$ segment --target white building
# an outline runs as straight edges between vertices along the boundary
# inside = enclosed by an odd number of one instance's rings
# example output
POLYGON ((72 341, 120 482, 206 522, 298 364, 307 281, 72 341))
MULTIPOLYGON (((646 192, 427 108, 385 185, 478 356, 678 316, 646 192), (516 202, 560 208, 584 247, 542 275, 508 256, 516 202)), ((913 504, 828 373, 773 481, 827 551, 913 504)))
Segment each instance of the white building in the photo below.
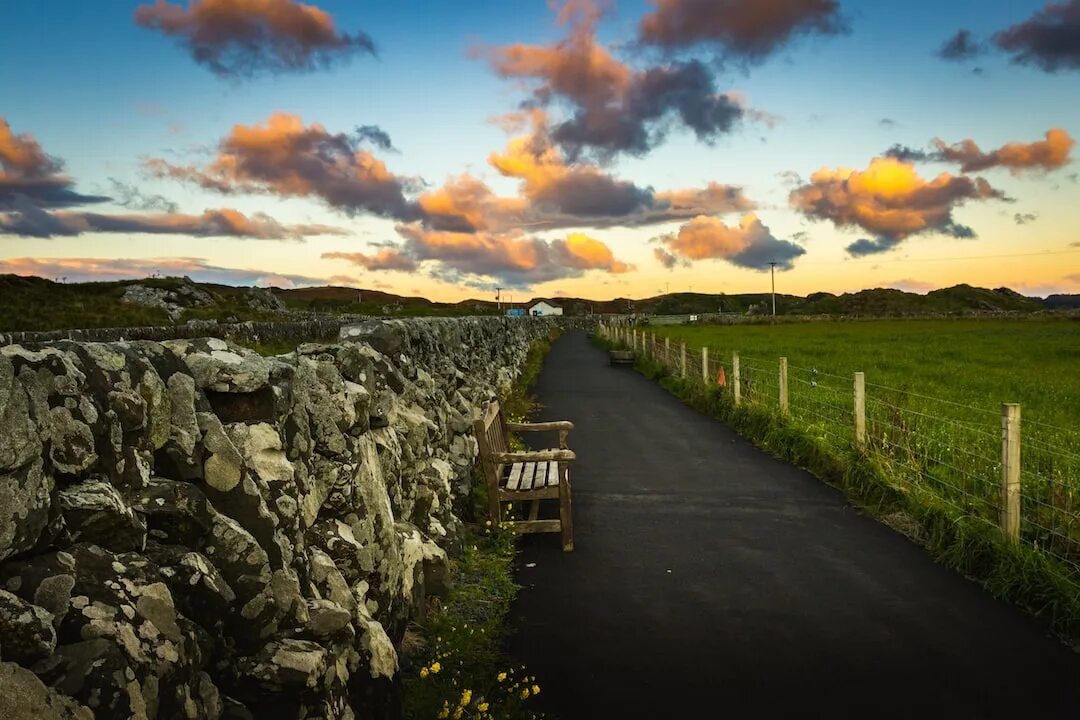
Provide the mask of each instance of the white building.
POLYGON ((562 308, 554 306, 546 302, 542 301, 533 305, 529 310, 529 314, 532 316, 561 316, 563 312, 562 308))

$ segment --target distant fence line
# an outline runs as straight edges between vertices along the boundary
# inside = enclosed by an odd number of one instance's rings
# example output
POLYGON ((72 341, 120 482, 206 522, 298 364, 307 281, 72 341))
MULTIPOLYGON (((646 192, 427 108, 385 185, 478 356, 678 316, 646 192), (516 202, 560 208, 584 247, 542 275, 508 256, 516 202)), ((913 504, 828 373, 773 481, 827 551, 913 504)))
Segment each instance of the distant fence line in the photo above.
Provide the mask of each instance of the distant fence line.
POLYGON ((1069 572, 1069 580, 1080 588, 1080 432, 1027 420, 1021 433, 1021 405, 1004 402, 998 411, 970 406, 872 383, 863 371, 845 377, 793 365, 784 356, 772 361, 702 346, 699 353, 635 326, 601 325, 599 335, 649 359, 687 381, 723 389, 736 406, 752 406, 768 410, 802 426, 836 450, 859 449, 885 461, 891 476, 906 484, 932 490, 935 496, 964 514, 997 526, 1008 541, 1023 543, 1062 562, 1069 572))

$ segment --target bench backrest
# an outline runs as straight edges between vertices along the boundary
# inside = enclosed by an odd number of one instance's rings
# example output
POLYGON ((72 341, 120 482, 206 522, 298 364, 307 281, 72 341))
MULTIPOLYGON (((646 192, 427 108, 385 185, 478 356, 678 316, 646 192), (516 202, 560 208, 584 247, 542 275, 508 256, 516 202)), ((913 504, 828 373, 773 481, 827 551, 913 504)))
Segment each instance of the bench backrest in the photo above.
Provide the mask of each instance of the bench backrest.
POLYGON ((478 446, 482 470, 490 492, 496 492, 503 467, 501 463, 496 462, 493 457, 494 453, 509 452, 505 419, 498 400, 492 400, 481 416, 474 423, 474 431, 478 446))

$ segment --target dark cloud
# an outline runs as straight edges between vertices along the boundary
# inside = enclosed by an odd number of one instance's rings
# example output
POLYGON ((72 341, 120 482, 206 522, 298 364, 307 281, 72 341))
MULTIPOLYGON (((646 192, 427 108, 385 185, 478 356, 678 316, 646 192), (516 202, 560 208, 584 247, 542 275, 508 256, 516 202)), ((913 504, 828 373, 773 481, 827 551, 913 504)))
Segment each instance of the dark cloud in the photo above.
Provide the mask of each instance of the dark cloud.
POLYGON ((980 42, 974 39, 971 32, 965 29, 961 29, 948 39, 937 52, 938 57, 949 61, 960 62, 969 60, 979 56, 985 52, 985 46, 980 42))
POLYGON ((135 210, 164 212, 169 213, 176 213, 179 208, 178 204, 160 195, 154 194, 145 194, 135 186, 118 180, 114 178, 109 178, 113 202, 123 207, 135 210))
POLYGON ((839 3, 834 0, 673 0, 655 0, 656 9, 643 18, 639 27, 639 38, 642 43, 677 50, 697 45, 711 45, 719 47, 724 56, 750 62, 759 62, 776 52, 800 35, 836 35, 847 31, 847 24, 841 15, 839 3))
POLYGON ((392 143, 390 135, 384 130, 376 125, 363 125, 357 127, 354 134, 357 141, 362 142, 366 141, 378 148, 385 151, 396 151, 392 143))
POLYGON ((894 144, 884 152, 884 156, 907 162, 912 162, 927 161, 937 159, 932 153, 924 150, 899 144, 894 144))
POLYGON ((63 173, 63 162, 59 159, 48 155, 34 137, 29 134, 15 135, 5 118, 0 117, 0 210, 13 207, 20 198, 25 198, 31 203, 40 207, 65 207, 107 201, 108 197, 85 195, 73 190, 74 181, 63 173))
POLYGON ((292 287, 326 285, 327 279, 293 274, 281 274, 269 271, 223 267, 209 264, 204 258, 168 257, 129 259, 89 258, 37 258, 24 257, 0 260, 0 273, 55 278, 62 277, 71 282, 80 282, 139 279, 151 276, 187 276, 198 282, 230 285, 292 287))
POLYGON ((895 120, 887 117, 885 118, 881 118, 877 123, 882 127, 890 128, 891 129, 896 127, 900 124, 895 120))
POLYGON ((194 59, 222 77, 249 77, 260 73, 303 72, 324 68, 357 54, 375 54, 372 38, 362 32, 348 34, 339 31, 331 15, 317 7, 292 0, 188 0, 188 6, 157 0, 136 8, 135 19, 138 24, 173 37, 190 52, 194 59))
POLYGON ((56 236, 76 236, 85 233, 171 234, 207 237, 228 237, 275 240, 298 240, 311 235, 344 235, 345 230, 325 225, 284 225, 264 214, 258 213, 249 216, 232 209, 207 210, 200 215, 169 213, 130 215, 121 215, 68 211, 47 211, 31 203, 24 198, 17 201, 11 212, 0 213, 0 234, 46 238, 56 236))
POLYGON ((911 164, 894 158, 873 158, 867 171, 823 168, 812 175, 809 183, 792 191, 790 195, 790 205, 810 219, 827 220, 842 228, 859 228, 875 234, 874 239, 860 239, 847 248, 852 255, 862 255, 889 250, 911 235, 935 233, 961 238, 975 237, 972 228, 956 223, 952 214, 955 207, 969 200, 1007 199, 983 179, 944 173, 929 181, 919 176, 911 164))
POLYGON ((1025 225, 1038 219, 1038 215, 1034 213, 1015 213, 1013 216, 1014 222, 1018 225, 1025 225))
POLYGON ((1014 63, 1035 65, 1047 72, 1080 69, 1080 0, 1067 0, 1063 2, 1047 2, 1045 6, 1028 20, 1012 26, 995 34, 992 40, 996 46, 1011 55, 1014 63))
POLYGON ((334 208, 350 214, 362 212, 399 220, 410 220, 418 217, 418 208, 405 196, 415 183, 412 179, 397 176, 390 172, 382 161, 359 147, 359 138, 341 133, 331 133, 317 123, 306 127, 298 116, 275 112, 264 125, 237 126, 219 144, 217 157, 206 167, 178 166, 161 159, 149 159, 145 166, 150 175, 193 183, 207 189, 223 193, 269 193, 287 197, 316 197, 334 208))
POLYGON ((370 271, 384 270, 410 272, 415 271, 418 266, 417 261, 403 253, 399 248, 382 248, 372 255, 361 253, 330 252, 321 254, 321 259, 333 259, 342 260, 364 268, 370 271))
POLYGON ((517 44, 482 50, 496 72, 504 78, 527 79, 535 82, 528 107, 567 106, 570 115, 564 120, 552 122, 552 137, 574 159, 586 153, 604 158, 620 152, 641 155, 663 140, 667 128, 674 122, 693 131, 699 140, 710 142, 730 130, 748 111, 735 99, 717 90, 713 72, 698 60, 676 61, 637 70, 616 59, 595 37, 595 23, 599 16, 590 3, 567 3, 559 17, 572 23, 568 37, 550 46, 517 44), (574 14, 566 8, 581 10, 574 14))
MULTIPOLYGON (((767 270, 775 262, 780 270, 788 270, 793 267, 795 259, 805 253, 805 249, 792 242, 776 238, 754 213, 750 213, 743 217, 738 226, 730 226, 715 217, 700 216, 681 226, 677 232, 661 236, 658 241, 666 247, 666 255, 673 255, 686 260, 722 259, 741 267, 758 270, 767 270)), ((667 258, 661 255, 660 248, 654 250, 654 254, 667 268, 667 258)))
POLYGON ((661 265, 667 269, 670 270, 674 269, 680 263, 686 264, 686 261, 681 259, 675 255, 662 248, 658 247, 653 249, 654 256, 661 265))

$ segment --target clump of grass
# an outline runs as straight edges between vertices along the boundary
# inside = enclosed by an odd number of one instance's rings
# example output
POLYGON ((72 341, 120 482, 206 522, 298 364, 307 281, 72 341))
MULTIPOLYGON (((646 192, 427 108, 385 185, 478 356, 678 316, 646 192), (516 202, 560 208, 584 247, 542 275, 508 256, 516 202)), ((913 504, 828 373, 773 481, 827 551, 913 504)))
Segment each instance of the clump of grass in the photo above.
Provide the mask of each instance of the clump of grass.
MULTIPOLYGON (((445 599, 432 601, 424 621, 411 629, 417 638, 401 656, 404 691, 404 719, 427 720, 438 718, 485 720, 537 720, 543 716, 531 707, 535 698, 541 691, 541 684, 522 667, 511 664, 504 651, 507 613, 519 589, 513 578, 515 536, 510 522, 494 523, 486 516, 487 487, 478 469, 474 472, 471 495, 464 507, 457 508, 460 516, 473 521, 467 528, 462 552, 451 561, 451 587, 445 599)), ((558 330, 532 344, 518 379, 500 401, 508 419, 521 420, 528 416, 537 403, 530 392, 558 330)), ((507 506, 507 517, 522 510, 507 506)))

